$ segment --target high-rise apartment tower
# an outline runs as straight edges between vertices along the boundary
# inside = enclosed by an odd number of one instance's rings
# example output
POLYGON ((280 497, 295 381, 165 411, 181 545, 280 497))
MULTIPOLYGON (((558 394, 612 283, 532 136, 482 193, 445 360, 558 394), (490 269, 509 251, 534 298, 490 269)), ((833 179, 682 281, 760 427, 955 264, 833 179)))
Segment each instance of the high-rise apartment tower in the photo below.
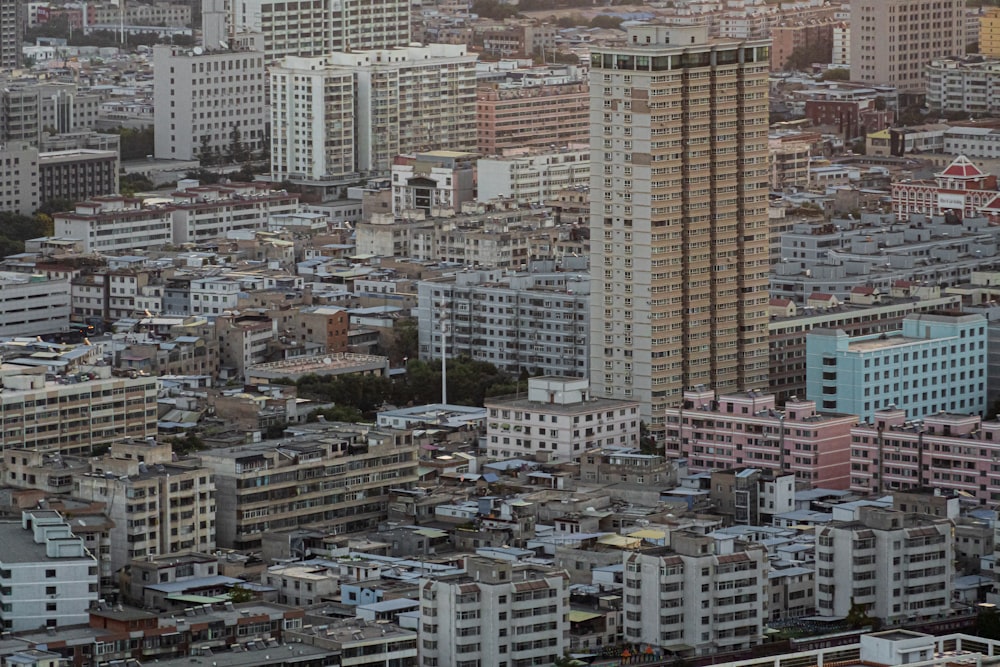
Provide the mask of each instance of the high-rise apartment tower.
POLYGON ((630 29, 626 46, 593 49, 591 59, 591 360, 593 395, 640 400, 644 419, 655 432, 664 429, 664 409, 681 401, 683 388, 703 384, 726 391, 766 387, 768 369, 768 148, 767 144, 769 43, 765 40, 709 39, 706 26, 641 25, 630 29))
POLYGON ((21 2, 0 2, 0 70, 19 68, 21 61, 21 57, 23 22, 23 15, 24 9, 21 2))
POLYGON ((875 84, 893 85, 902 93, 924 93, 926 79, 925 67, 932 59, 965 54, 965 0, 937 0, 930 2, 923 0, 852 0, 850 4, 850 63, 852 80, 875 84))

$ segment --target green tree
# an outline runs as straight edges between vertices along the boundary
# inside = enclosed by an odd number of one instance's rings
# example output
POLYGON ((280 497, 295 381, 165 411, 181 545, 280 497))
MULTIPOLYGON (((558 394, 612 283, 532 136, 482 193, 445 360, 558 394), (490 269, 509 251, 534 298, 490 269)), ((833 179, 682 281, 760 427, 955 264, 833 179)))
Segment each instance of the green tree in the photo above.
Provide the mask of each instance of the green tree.
POLYGON ((590 27, 594 28, 609 29, 619 29, 624 19, 618 16, 606 15, 602 14, 594 17, 590 22, 590 27))
POLYGON ((246 161, 249 157, 242 140, 242 134, 237 124, 234 124, 230 133, 230 138, 229 157, 232 162, 240 163, 246 161))
POLYGON ((1000 616, 994 606, 981 606, 975 624, 974 635, 993 640, 1000 640, 1000 616))
POLYGON ((392 338, 389 344, 388 356, 392 365, 401 365, 410 359, 417 358, 419 350, 417 321, 413 318, 398 319, 394 324, 392 330, 392 338))
POLYGON ((118 134, 120 138, 120 156, 123 161, 144 159, 155 152, 154 131, 152 126, 141 128, 122 127, 117 129, 101 131, 110 134, 118 134))
POLYGON ((840 68, 834 68, 825 70, 820 78, 823 81, 850 81, 850 72, 848 69, 840 68))
POLYGON ((832 48, 830 44, 825 44, 814 42, 812 43, 800 46, 792 50, 785 64, 784 69, 790 71, 803 71, 810 70, 815 63, 823 64, 828 63, 832 60, 832 48))
POLYGON ((232 603, 239 603, 254 601, 254 594, 250 590, 239 584, 234 584, 229 591, 229 598, 232 603))
POLYGON ((498 20, 514 17, 518 15, 518 9, 512 5, 494 0, 476 0, 471 7, 471 13, 475 14, 483 18, 488 18, 498 20))
POLYGON ((119 190, 120 194, 127 196, 133 196, 138 192, 154 189, 155 187, 154 183, 147 177, 143 174, 137 173, 121 175, 119 190))
POLYGON ((850 628, 857 629, 874 626, 874 622, 872 618, 868 616, 867 610, 867 606, 857 603, 852 597, 851 602, 851 606, 845 619, 845 621, 850 628))
POLYGON ((644 421, 640 421, 640 449, 643 454, 652 455, 658 455, 663 454, 663 451, 656 441, 655 437, 650 433, 648 426, 644 421))
POLYGON ((196 433, 192 431, 188 431, 184 436, 177 436, 166 440, 171 446, 172 451, 179 456, 186 456, 195 452, 207 449, 207 446, 196 433))

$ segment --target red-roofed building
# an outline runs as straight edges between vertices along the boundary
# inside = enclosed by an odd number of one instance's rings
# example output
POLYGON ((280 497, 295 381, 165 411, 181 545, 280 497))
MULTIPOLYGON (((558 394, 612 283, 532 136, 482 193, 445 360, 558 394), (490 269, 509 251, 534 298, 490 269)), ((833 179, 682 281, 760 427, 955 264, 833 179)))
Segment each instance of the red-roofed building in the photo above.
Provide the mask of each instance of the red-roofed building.
POLYGON ((772 317, 792 317, 796 315, 797 309, 795 304, 791 299, 779 298, 771 298, 769 302, 769 312, 772 317))
POLYGON ((834 308, 840 305, 839 300, 833 294, 814 292, 807 298, 807 307, 822 309, 834 308))
POLYGON ((911 180, 894 183, 892 187, 893 211, 900 220, 907 220, 913 214, 932 215, 955 214, 961 217, 981 216, 980 209, 997 199, 997 176, 984 172, 964 155, 960 155, 932 180, 911 180))

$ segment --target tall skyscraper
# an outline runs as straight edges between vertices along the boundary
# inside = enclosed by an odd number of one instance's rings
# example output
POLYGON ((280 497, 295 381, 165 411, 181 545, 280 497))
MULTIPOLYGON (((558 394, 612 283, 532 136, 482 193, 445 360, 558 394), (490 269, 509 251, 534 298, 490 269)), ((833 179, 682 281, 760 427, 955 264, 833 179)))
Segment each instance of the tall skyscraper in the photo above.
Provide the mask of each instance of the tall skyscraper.
POLYGON ((925 88, 925 67, 931 59, 965 54, 965 0, 937 0, 931 3, 924 0, 852 0, 850 4, 850 63, 852 80, 894 86, 902 93, 923 93, 925 88))
POLYGON ((21 2, 0 2, 0 70, 18 68, 21 63, 21 55, 24 7, 21 2))
POLYGON ((655 433, 664 430, 664 408, 681 400, 683 388, 703 384, 725 391, 766 387, 768 377, 768 88, 769 44, 767 40, 709 39, 706 26, 641 25, 629 29, 626 47, 595 47, 591 56, 591 362, 593 395, 640 400, 645 421, 655 433))

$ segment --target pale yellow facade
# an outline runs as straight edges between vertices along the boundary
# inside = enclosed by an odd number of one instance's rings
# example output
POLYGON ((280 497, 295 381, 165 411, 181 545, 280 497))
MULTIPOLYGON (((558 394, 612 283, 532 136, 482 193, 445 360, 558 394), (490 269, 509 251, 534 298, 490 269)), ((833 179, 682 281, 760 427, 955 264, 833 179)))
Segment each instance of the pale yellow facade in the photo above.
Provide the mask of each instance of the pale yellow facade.
POLYGON ((639 400, 644 421, 656 432, 664 429, 664 410, 682 399, 683 388, 701 384, 732 390, 766 387, 768 379, 768 91, 769 41, 761 40, 709 39, 705 27, 645 25, 630 29, 626 46, 593 49, 591 59, 591 361, 593 396, 639 400))

